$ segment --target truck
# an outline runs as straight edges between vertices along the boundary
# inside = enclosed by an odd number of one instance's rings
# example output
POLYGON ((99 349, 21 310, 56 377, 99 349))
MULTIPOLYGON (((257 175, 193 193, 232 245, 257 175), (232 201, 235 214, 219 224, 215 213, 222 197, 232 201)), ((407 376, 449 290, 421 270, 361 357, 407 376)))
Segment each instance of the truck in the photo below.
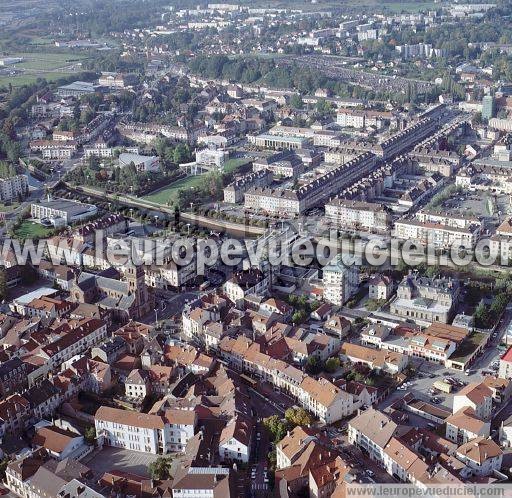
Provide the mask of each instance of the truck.
POLYGON ((453 387, 452 385, 448 383, 443 380, 438 380, 433 383, 433 387, 438 390, 445 393, 449 393, 452 391, 453 387))

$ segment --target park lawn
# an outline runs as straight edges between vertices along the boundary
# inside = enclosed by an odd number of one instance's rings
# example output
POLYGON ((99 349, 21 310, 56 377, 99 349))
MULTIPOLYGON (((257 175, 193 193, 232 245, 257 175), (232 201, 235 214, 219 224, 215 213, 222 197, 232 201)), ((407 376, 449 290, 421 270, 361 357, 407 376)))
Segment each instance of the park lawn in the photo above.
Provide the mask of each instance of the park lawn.
POLYGON ((24 239, 39 238, 43 238, 48 236, 52 231, 52 229, 47 228, 37 223, 35 223, 29 220, 25 220, 18 228, 15 232, 17 236, 24 239))
POLYGON ((171 184, 143 197, 144 200, 161 205, 166 205, 170 201, 175 204, 179 190, 184 189, 189 189, 200 185, 205 175, 198 175, 196 176, 190 176, 176 181, 171 184))
POLYGON ((69 52, 65 53, 39 52, 32 52, 28 53, 14 53, 12 57, 23 57, 25 60, 14 67, 28 69, 45 70, 47 71, 57 69, 63 66, 79 62, 86 58, 86 55, 69 52))
MULTIPOLYGON (((416 13, 423 10, 431 10, 436 8, 436 3, 432 0, 421 0, 417 1, 413 0, 406 0, 402 1, 398 0, 394 1, 370 0, 359 0, 358 2, 344 1, 330 1, 328 0, 322 3, 322 9, 337 8, 341 6, 346 6, 351 8, 364 10, 371 6, 376 11, 388 10, 396 13, 405 12, 416 13)), ((304 10, 315 10, 319 8, 316 2, 298 0, 294 5, 294 8, 300 8, 304 10)))
POLYGON ((251 162, 251 160, 247 158, 234 158, 226 161, 223 168, 225 173, 229 173, 233 172, 242 166, 251 162))
POLYGON ((43 78, 49 82, 51 82, 68 76, 74 73, 68 72, 52 72, 46 73, 42 72, 40 73, 22 74, 11 76, 0 76, 0 86, 7 86, 10 82, 14 87, 18 87, 24 85, 31 84, 37 81, 38 78, 43 78))

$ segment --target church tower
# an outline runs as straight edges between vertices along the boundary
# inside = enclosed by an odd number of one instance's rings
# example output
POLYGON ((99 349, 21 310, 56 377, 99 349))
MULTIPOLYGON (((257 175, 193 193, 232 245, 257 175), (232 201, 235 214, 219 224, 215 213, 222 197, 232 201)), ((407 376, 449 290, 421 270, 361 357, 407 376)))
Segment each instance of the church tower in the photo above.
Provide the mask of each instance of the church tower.
POLYGON ((138 317, 143 316, 153 310, 152 298, 145 282, 145 272, 142 265, 132 265, 127 268, 125 272, 125 277, 128 284, 128 289, 130 294, 135 295, 135 302, 138 317))

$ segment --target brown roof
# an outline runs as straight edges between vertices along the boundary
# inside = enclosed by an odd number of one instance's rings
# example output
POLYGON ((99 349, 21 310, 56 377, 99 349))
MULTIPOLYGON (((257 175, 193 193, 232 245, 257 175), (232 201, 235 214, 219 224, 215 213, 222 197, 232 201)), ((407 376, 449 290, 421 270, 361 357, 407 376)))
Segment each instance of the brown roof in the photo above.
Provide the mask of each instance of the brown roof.
POLYGON ((392 437, 387 444, 384 449, 384 453, 388 455, 398 466, 402 468, 406 471, 420 458, 417 454, 394 437, 392 437))
POLYGON ((492 398, 492 390, 485 384, 482 382, 480 383, 471 383, 464 387, 456 396, 466 396, 469 400, 478 405, 485 403, 485 398, 492 398))
POLYGON ((483 464, 488 459, 497 457, 503 454, 501 448, 491 439, 487 439, 480 437, 466 443, 460 446, 457 451, 458 454, 467 458, 479 464, 483 464))
POLYGON ((48 427, 43 427, 38 429, 32 441, 35 445, 41 446, 55 453, 60 453, 65 450, 67 446, 71 443, 74 438, 82 437, 78 434, 55 426, 50 426, 48 427))
POLYGON ((469 407, 465 407, 460 409, 452 415, 445 420, 447 424, 453 425, 458 428, 464 429, 474 434, 479 434, 482 429, 487 423, 477 417, 473 408, 469 407))
POLYGON ((239 415, 232 419, 231 419, 222 431, 220 438, 220 444, 227 442, 232 438, 236 439, 238 441, 246 446, 248 446, 250 442, 253 424, 253 423, 249 418, 242 415, 239 415))
POLYGON ((117 423, 128 426, 152 429, 163 429, 165 424, 160 416, 118 409, 105 406, 101 406, 97 411, 95 415, 95 420, 100 420, 117 423))
POLYGON ((350 427, 351 427, 365 435, 369 439, 375 443, 375 444, 383 449, 397 430, 398 425, 394 422, 385 414, 373 408, 369 408, 353 419, 349 423, 350 427))
POLYGON ((277 445, 277 446, 285 455, 288 459, 292 460, 294 456, 298 454, 304 447, 304 443, 306 439, 315 436, 317 431, 312 428, 297 426, 284 437, 277 445))
POLYGON ((164 413, 164 418, 169 424, 190 425, 195 426, 196 419, 196 415, 195 411, 191 410, 171 409, 167 409, 164 413))

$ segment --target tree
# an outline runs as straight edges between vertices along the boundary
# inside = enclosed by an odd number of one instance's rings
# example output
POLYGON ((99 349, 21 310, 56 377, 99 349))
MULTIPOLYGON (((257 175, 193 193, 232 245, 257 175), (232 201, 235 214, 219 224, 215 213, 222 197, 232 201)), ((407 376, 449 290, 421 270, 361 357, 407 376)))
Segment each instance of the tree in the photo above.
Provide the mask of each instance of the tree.
POLYGON ((292 322, 295 324, 302 323, 307 317, 307 313, 303 310, 302 309, 293 313, 292 318, 292 322))
POLYGON ((340 366, 340 362, 339 358, 334 357, 328 358, 325 363, 325 371, 329 373, 334 373, 340 366))
POLYGON ((96 440, 96 431, 94 427, 90 426, 85 429, 84 436, 85 441, 90 445, 94 445, 96 440))
POLYGON ((173 162, 177 164, 181 164, 187 162, 190 158, 190 148, 185 144, 179 143, 175 148, 173 154, 173 162))
POLYGON ((306 371, 311 374, 315 375, 321 372, 322 368, 322 365, 320 360, 315 356, 310 356, 307 361, 306 364, 306 371))
POLYGON ((10 461, 8 457, 4 457, 0 462, 0 480, 3 481, 4 481, 6 474, 6 469, 9 462, 10 461))
POLYGON ((272 440, 276 443, 282 440, 285 435, 287 431, 287 427, 286 423, 281 420, 278 415, 273 415, 269 417, 262 420, 264 426, 271 436, 272 440))
POLYGON ((276 451, 275 449, 270 452, 269 452, 267 456, 268 460, 269 469, 273 471, 275 471, 277 463, 277 456, 276 451))
POLYGON ((148 468, 151 478, 157 480, 161 480, 168 479, 171 477, 170 475, 172 459, 170 457, 166 457, 160 456, 153 462, 149 464, 148 468))
POLYGON ((489 316, 489 311, 486 305, 482 302, 476 307, 474 315, 475 325, 478 327, 486 328, 488 325, 490 317, 489 316))
POLYGON ((302 109, 303 105, 303 101, 300 95, 296 94, 293 94, 290 98, 290 106, 297 109, 302 109))
POLYGON ((290 427, 303 426, 309 426, 313 423, 313 419, 309 413, 303 408, 288 408, 285 413, 285 417, 290 427))
POLYGON ((1 301, 6 299, 8 294, 7 287, 6 271, 5 267, 0 267, 0 297, 1 301))

